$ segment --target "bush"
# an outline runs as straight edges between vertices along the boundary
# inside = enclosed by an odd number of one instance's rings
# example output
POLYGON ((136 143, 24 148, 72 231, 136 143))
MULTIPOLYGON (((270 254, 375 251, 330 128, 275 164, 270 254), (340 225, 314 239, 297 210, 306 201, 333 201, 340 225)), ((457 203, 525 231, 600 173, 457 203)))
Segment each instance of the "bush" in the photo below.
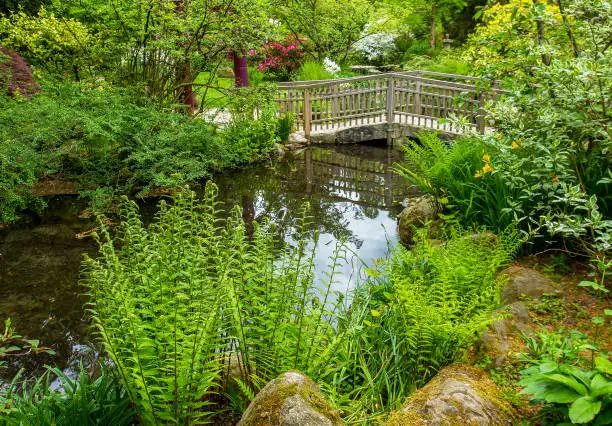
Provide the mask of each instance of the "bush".
POLYGON ((31 70, 24 59, 16 53, 10 51, 2 46, 0 46, 0 76, 1 88, 10 96, 23 96, 29 100, 40 88, 35 82, 31 70))
POLYGON ((405 147, 407 165, 398 165, 398 172, 421 190, 434 196, 445 208, 445 220, 458 222, 467 227, 471 227, 484 225, 495 232, 501 232, 516 220, 507 210, 510 206, 509 189, 501 174, 491 165, 496 159, 497 150, 493 150, 478 138, 464 138, 448 143, 441 140, 434 134, 421 132, 419 143, 407 139, 405 147))
POLYGON ((334 77, 331 73, 327 71, 324 65, 318 62, 307 62, 301 66, 296 78, 296 80, 300 81, 321 80, 328 80, 334 78, 334 77))
POLYGON ((25 103, 2 97, 0 101, 5 108, 0 109, 0 200, 3 221, 13 221, 21 209, 37 207, 39 203, 28 192, 38 177, 46 175, 59 175, 64 178, 76 180, 83 185, 95 185, 110 186, 123 193, 144 192, 154 186, 175 186, 207 177, 212 171, 257 160, 268 153, 273 147, 277 123, 269 103, 259 95, 234 97, 232 124, 221 132, 203 121, 172 112, 158 110, 152 105, 139 105, 139 99, 128 91, 107 87, 101 82, 94 85, 70 85, 48 86, 44 93, 25 103), (260 111, 260 119, 253 120, 256 111, 260 111))

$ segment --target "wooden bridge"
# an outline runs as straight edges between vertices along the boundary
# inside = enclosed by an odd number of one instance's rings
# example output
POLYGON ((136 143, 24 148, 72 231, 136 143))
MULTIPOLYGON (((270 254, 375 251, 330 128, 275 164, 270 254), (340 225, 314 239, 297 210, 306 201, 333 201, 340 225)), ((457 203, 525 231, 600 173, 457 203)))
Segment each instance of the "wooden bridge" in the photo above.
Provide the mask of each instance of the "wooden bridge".
POLYGON ((406 135, 413 135, 420 130, 432 130, 451 135, 485 131, 484 108, 485 102, 507 92, 498 89, 497 83, 473 77, 422 71, 408 71, 332 80, 279 83, 280 96, 277 101, 280 113, 293 115, 298 130, 313 142, 358 142, 368 140, 385 139, 390 140, 406 135))

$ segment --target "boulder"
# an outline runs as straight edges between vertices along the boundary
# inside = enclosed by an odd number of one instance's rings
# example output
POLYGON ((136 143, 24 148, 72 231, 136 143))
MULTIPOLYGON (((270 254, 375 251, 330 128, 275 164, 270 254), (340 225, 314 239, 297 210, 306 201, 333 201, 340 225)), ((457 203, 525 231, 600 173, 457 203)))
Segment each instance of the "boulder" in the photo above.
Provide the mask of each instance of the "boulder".
MULTIPOLYGON (((414 243, 414 227, 423 226, 426 221, 433 221, 430 231, 434 231, 435 229, 439 229, 439 220, 438 218, 439 208, 438 204, 432 196, 427 195, 406 200, 406 208, 398 215, 398 232, 400 240, 406 245, 410 245, 414 243)), ((430 237, 433 237, 432 232, 430 232, 430 237)))
POLYGON ((321 393, 317 385, 304 375, 295 371, 289 371, 268 383, 256 396, 242 416, 238 426, 269 426, 328 426, 344 424, 321 393))
POLYGON ((308 140, 305 136, 305 135, 300 132, 294 132, 289 135, 289 139, 288 140, 289 144, 298 145, 304 145, 308 144, 308 140))
POLYGON ((532 269, 519 266, 511 266, 501 273, 508 276, 508 282, 502 291, 501 297, 503 306, 497 311, 505 314, 503 318, 492 324, 480 337, 476 344, 475 348, 479 357, 486 357, 492 361, 492 367, 499 367, 505 362, 511 353, 521 351, 522 338, 520 334, 531 335, 535 327, 529 315, 527 307, 522 301, 525 297, 533 299, 539 299, 545 294, 560 292, 547 277, 532 269))
POLYGON ((516 425, 516 416, 511 405, 503 397, 494 382, 481 370, 475 367, 457 364, 445 368, 423 388, 418 390, 410 396, 402 409, 391 414, 387 423, 389 426, 419 425, 516 425))
POLYGON ((527 307, 521 302, 515 302, 499 310, 504 313, 504 317, 493 323, 488 330, 484 331, 476 343, 476 350, 480 357, 488 357, 491 361, 491 367, 498 368, 507 360, 509 355, 514 352, 520 352, 522 349, 521 345, 522 341, 519 331, 524 334, 532 334, 533 326, 527 307))
POLYGON ((545 294, 556 293, 560 292, 553 284, 550 280, 540 273, 530 268, 518 266, 513 266, 508 268, 503 272, 509 276, 509 281, 502 291, 501 300, 506 305, 519 301, 524 296, 536 299, 540 298, 545 294))

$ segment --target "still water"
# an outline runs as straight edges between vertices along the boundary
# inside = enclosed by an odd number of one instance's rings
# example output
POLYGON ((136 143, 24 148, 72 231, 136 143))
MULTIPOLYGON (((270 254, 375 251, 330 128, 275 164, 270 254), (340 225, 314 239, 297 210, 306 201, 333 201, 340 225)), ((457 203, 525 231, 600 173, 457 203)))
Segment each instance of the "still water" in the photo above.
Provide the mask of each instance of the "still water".
MULTIPOLYGON (((396 242, 396 217, 401 210, 401 200, 413 194, 406 182, 392 171, 393 164, 402 160, 402 153, 383 144, 371 145, 351 145, 314 147, 284 158, 217 175, 214 179, 219 188, 219 198, 228 209, 237 204, 243 208, 243 217, 247 223, 267 218, 277 223, 286 239, 290 241, 291 230, 295 228, 303 203, 309 202, 313 229, 320 233, 316 260, 319 273, 323 271, 338 241, 347 240, 347 259, 335 289, 343 291, 354 284, 361 260, 367 264, 387 253, 388 245, 396 242)), ((87 299, 79 282, 80 263, 84 252, 93 257, 97 249, 92 239, 76 237, 95 226, 91 218, 82 217, 83 204, 75 197, 63 196, 53 198, 43 216, 32 220, 28 225, 0 230, 0 321, 10 317, 20 334, 41 340, 42 344, 55 347, 58 355, 38 357, 34 359, 23 358, 13 362, 6 376, 10 376, 19 367, 24 366, 32 372, 45 362, 64 367, 83 355, 91 344, 92 336, 88 334, 88 322, 83 306, 87 299)), ((140 204, 145 220, 152 217, 156 200, 149 199, 140 204)))

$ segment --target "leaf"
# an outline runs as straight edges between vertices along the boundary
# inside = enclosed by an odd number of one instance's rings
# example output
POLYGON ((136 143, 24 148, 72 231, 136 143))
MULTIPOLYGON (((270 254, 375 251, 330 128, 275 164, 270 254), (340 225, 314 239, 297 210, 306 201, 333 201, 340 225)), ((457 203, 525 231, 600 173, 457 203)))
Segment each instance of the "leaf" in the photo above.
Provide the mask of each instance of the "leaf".
POLYGON ((569 409, 569 414, 570 420, 574 423, 586 423, 592 421, 599 412, 601 408, 601 401, 593 399, 594 398, 588 396, 584 396, 573 402, 569 409))
POLYGON ((597 356, 594 361, 596 368, 601 372, 605 373, 606 374, 612 375, 612 362, 605 358, 600 356, 597 356))
POLYGON ((379 317, 381 315, 379 311, 372 309, 371 311, 371 315, 375 317, 379 317))
POLYGON ((377 270, 369 268, 365 268, 364 270, 367 275, 374 278, 379 276, 380 274, 377 270))
POLYGON ((592 397, 597 397, 601 395, 612 395, 612 382, 600 374, 596 374, 593 378, 591 382, 590 389, 590 393, 592 397))
POLYGON ((555 362, 545 362, 539 365, 539 371, 542 373, 549 373, 554 371, 558 369, 558 364, 555 362))
POLYGON ((598 316, 591 318, 591 321, 593 324, 600 325, 604 324, 605 320, 604 317, 598 316))
POLYGON ((604 309, 604 314, 607 316, 612 316, 612 309, 604 309))

